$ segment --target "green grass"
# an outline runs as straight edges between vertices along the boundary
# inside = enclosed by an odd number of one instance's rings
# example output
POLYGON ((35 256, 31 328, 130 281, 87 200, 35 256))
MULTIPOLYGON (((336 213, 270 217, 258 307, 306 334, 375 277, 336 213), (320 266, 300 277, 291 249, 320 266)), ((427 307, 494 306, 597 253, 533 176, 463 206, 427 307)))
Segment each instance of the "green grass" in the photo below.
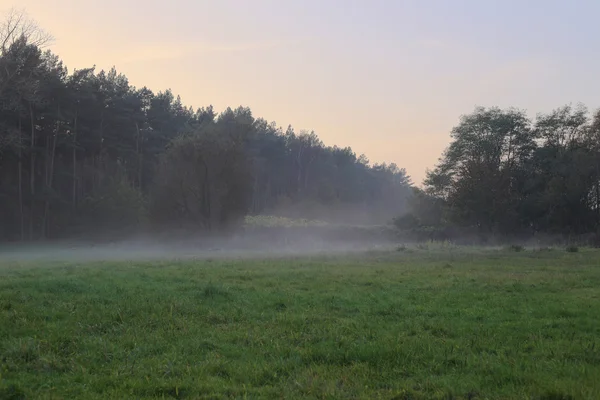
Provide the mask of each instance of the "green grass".
POLYGON ((392 399, 600 399, 600 251, 584 249, 572 254, 562 249, 532 251, 484 250, 428 246, 366 255, 258 260, 230 260, 68 263, 50 262, 37 264, 0 261, 0 399, 48 398, 304 398, 327 399, 353 398, 392 399))

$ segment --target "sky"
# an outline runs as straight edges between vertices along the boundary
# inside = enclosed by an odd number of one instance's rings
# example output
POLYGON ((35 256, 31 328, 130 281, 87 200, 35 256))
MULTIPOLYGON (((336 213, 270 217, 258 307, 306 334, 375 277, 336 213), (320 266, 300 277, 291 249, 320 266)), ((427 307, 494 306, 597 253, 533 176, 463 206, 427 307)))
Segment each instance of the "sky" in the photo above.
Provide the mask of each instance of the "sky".
POLYGON ((357 154, 365 153, 372 162, 393 162, 405 169, 417 185, 422 181, 428 168, 433 168, 450 139, 449 133, 462 115, 472 112, 476 106, 519 107, 533 116, 567 104, 585 103, 591 111, 600 107, 600 26, 597 21, 600 10, 599 0, 168 0, 105 0, 101 2, 74 0, 0 0, 0 14, 11 8, 23 9, 56 38, 51 47, 71 70, 96 65, 98 69, 118 68, 137 87, 146 86, 156 92, 170 88, 188 105, 199 107, 212 104, 219 112, 227 107, 250 106, 255 116, 300 129, 314 130, 327 145, 351 146, 357 154))

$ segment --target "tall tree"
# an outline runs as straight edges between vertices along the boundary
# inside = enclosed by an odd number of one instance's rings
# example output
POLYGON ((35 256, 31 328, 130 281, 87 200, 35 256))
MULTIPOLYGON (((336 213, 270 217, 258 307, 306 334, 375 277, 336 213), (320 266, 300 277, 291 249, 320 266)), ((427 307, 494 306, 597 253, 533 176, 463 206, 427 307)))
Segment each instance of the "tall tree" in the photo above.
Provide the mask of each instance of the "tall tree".
POLYGON ((455 210, 454 215, 457 223, 474 226, 484 232, 510 231, 521 227, 515 210, 521 195, 520 191, 523 167, 535 147, 535 135, 531 128, 531 123, 524 111, 514 109, 504 110, 497 108, 477 108, 473 113, 462 117, 459 125, 454 128, 451 133, 453 140, 434 171, 429 172, 425 182, 428 192, 446 199, 450 207, 455 210))

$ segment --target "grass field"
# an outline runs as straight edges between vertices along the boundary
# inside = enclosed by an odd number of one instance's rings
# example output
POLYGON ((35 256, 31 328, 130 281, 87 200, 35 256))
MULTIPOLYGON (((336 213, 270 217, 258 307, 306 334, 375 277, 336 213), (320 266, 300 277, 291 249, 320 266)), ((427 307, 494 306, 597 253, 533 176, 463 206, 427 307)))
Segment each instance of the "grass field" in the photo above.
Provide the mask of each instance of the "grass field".
POLYGON ((349 256, 266 259, 93 262, 33 262, 0 261, 0 399, 175 398, 304 398, 327 399, 354 398, 391 399, 600 399, 600 251, 586 250, 571 253, 561 249, 534 251, 460 249, 450 248, 418 248, 349 256))

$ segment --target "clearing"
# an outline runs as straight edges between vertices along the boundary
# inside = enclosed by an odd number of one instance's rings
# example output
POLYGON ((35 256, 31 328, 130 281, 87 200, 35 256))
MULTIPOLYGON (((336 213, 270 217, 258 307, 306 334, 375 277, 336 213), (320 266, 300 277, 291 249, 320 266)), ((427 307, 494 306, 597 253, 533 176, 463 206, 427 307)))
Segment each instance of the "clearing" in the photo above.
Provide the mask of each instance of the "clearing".
POLYGON ((250 398, 513 399, 600 399, 600 251, 587 249, 576 252, 554 249, 520 251, 442 247, 423 247, 350 255, 274 258, 81 262, 0 261, 0 398, 23 398, 250 398))

